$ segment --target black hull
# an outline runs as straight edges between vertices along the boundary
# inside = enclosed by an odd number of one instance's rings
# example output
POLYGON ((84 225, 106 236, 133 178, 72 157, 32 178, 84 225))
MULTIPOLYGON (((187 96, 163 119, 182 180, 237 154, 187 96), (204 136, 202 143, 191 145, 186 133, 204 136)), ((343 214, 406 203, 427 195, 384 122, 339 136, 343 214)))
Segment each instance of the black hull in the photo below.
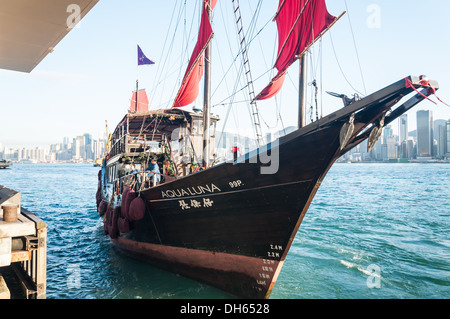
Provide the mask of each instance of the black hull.
POLYGON ((369 133, 382 118, 388 123, 421 101, 423 97, 418 93, 386 116, 387 111, 405 95, 412 91, 402 80, 370 96, 280 139, 278 143, 272 143, 269 152, 262 151, 259 155, 248 154, 232 163, 225 163, 171 182, 162 184, 141 192, 141 197, 145 199, 147 209, 144 219, 132 223, 132 229, 129 233, 123 234, 113 241, 124 253, 157 266, 215 286, 239 297, 250 298, 265 298, 269 297, 290 247, 306 212, 327 172, 340 156, 369 137, 369 133), (268 169, 271 165, 278 166, 277 170, 269 174, 262 174, 261 169, 268 169), (350 118, 354 118, 354 130, 346 130, 350 118), (277 153, 277 164, 266 160, 277 153), (349 132, 347 138, 342 137, 344 132, 349 132))

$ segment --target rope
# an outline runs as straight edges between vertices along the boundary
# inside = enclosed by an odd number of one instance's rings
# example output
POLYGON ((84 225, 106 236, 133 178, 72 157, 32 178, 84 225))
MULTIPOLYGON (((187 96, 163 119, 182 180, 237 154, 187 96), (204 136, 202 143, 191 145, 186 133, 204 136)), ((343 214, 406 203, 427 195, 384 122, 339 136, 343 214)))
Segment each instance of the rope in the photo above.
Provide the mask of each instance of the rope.
POLYGON ((431 102, 437 105, 437 103, 429 98, 429 97, 425 95, 418 90, 416 89, 414 85, 419 85, 427 87, 427 94, 430 95, 434 95, 440 102, 449 107, 450 107, 450 105, 442 101, 436 94, 436 90, 431 84, 429 80, 425 79, 421 76, 419 81, 418 83, 414 83, 406 77, 405 80, 406 84, 404 85, 408 88, 411 88, 423 97, 427 99, 431 102))
POLYGON ((333 52, 339 68, 341 72, 341 73, 345 80, 355 92, 359 93, 361 96, 365 96, 355 88, 353 86, 347 78, 339 62, 335 49, 331 33, 331 30, 329 33, 332 46, 333 52))
POLYGON ((348 16, 349 23, 352 35, 354 45, 358 63, 359 68, 363 85, 365 93, 365 95, 367 95, 367 91, 366 88, 363 74, 360 61, 358 52, 355 38, 351 22, 350 18, 350 14, 347 5, 347 1, 345 0, 345 4, 348 16))

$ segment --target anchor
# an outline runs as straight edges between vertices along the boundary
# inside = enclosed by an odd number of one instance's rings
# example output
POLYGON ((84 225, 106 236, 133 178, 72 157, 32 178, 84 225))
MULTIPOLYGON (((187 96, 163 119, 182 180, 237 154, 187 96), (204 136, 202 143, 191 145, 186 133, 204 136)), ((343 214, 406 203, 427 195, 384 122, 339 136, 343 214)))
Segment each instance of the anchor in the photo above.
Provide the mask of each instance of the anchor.
POLYGON ((384 126, 385 114, 383 114, 383 115, 379 120, 377 124, 374 124, 374 125, 370 133, 368 140, 368 146, 367 151, 370 152, 380 137, 384 126))
POLYGON ((340 94, 332 92, 327 91, 325 92, 332 96, 337 97, 342 99, 344 106, 347 106, 356 101, 360 100, 360 99, 359 95, 355 93, 353 96, 353 98, 350 98, 344 94, 340 94))
POLYGON ((352 113, 350 117, 349 118, 348 122, 344 123, 340 131, 340 146, 341 150, 346 146, 350 139, 353 133, 354 129, 354 123, 355 113, 352 113))

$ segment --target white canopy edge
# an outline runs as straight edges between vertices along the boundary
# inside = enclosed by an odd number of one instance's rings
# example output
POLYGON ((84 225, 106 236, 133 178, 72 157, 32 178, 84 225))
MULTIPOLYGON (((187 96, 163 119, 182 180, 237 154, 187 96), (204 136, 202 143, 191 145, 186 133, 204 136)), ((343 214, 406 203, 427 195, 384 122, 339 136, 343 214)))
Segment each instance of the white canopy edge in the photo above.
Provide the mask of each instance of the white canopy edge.
POLYGON ((30 73, 35 68, 74 27, 96 4, 100 0, 0 0, 0 68, 4 69, 30 73))

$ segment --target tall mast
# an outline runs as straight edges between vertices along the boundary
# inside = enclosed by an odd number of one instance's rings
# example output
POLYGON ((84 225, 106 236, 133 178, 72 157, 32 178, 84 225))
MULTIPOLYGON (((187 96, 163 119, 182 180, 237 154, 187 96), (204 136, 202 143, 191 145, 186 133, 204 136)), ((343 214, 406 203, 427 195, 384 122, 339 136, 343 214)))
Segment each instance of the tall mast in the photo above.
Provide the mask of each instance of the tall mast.
POLYGON ((307 80, 307 62, 306 53, 300 58, 299 63, 299 91, 298 124, 298 128, 304 127, 306 124, 306 102, 307 98, 306 94, 307 80))
MULTIPOLYGON (((205 50, 205 66, 204 89, 204 96, 203 119, 203 167, 209 166, 210 158, 210 94, 211 80, 210 76, 211 70, 211 59, 210 42, 205 50)), ((207 4, 207 12, 209 21, 211 22, 211 15, 212 11, 211 9, 211 5, 207 4)))

